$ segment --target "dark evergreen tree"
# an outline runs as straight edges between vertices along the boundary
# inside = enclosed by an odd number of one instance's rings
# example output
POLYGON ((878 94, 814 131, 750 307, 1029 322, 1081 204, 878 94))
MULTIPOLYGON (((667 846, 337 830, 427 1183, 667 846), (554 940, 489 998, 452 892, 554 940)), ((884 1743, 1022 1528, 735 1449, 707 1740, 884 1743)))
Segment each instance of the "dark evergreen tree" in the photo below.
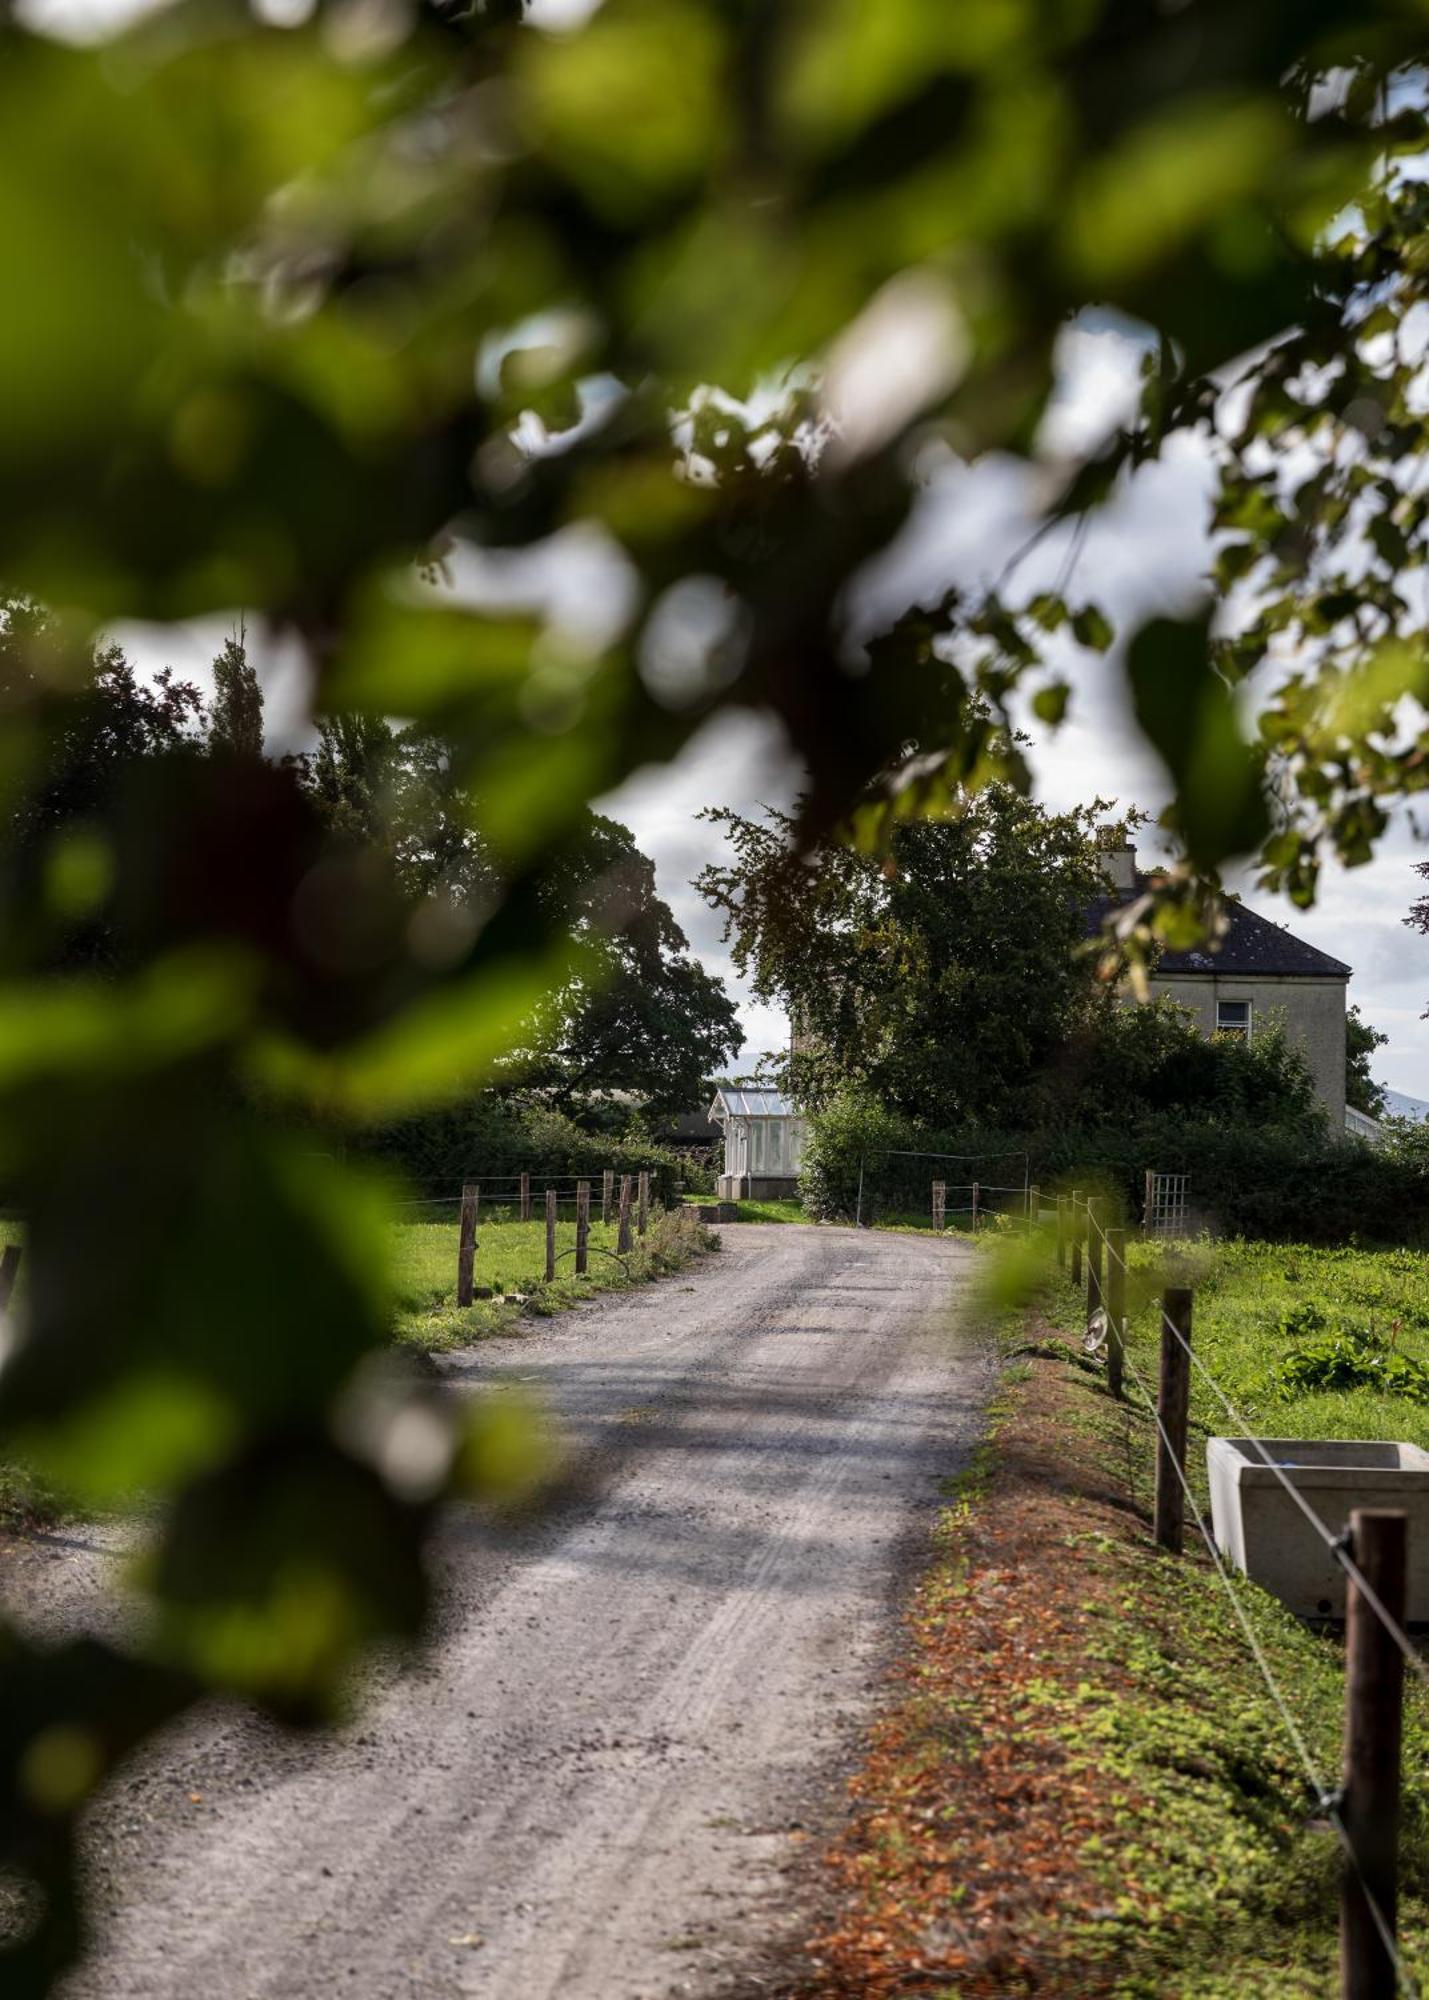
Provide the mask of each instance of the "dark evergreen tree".
POLYGON ((256 759, 263 755, 263 698, 259 681, 247 655, 245 631, 241 626, 238 633, 229 637, 214 662, 215 691, 209 714, 208 742, 214 751, 256 759))

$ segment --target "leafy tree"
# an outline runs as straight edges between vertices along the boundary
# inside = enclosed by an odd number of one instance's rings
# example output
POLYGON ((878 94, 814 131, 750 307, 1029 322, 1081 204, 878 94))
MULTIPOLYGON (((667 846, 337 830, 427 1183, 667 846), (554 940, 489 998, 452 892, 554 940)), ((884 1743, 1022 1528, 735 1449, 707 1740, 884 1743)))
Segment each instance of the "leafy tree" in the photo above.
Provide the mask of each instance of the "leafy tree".
MULTIPOLYGON (((1406 925, 1424 935, 1429 936, 1429 894, 1413 902, 1404 921, 1406 925)), ((1429 863, 1416 864, 1416 874, 1429 881, 1429 863)), ((1429 1008, 1426 1008, 1425 1018, 1429 1018, 1429 1008)))
POLYGON ((1348 1009, 1346 1020, 1346 1100, 1349 1105, 1374 1118, 1383 1117, 1385 1110, 1384 1088, 1373 1078, 1370 1067, 1376 1049, 1387 1044, 1388 1036, 1374 1028, 1361 1014, 1357 1004, 1348 1009))
POLYGON ((30 961, 47 971, 113 969, 120 951, 109 908, 112 872, 111 831, 137 766, 163 756, 197 756, 203 703, 196 687, 163 670, 150 683, 140 679, 118 644, 105 643, 88 652, 36 603, 0 597, 0 702, 18 717, 22 741, 12 745, 8 781, 0 795, 0 902, 6 946, 12 965, 30 961))
POLYGON ((208 739, 211 749, 221 753, 257 759, 263 755, 263 698, 258 678, 247 657, 245 634, 241 632, 227 639, 214 663, 215 690, 209 713, 208 739))
POLYGON ((58 826, 95 818, 111 803, 116 786, 138 761, 167 752, 199 747, 202 704, 198 688, 164 669, 150 681, 141 680, 119 645, 107 641, 89 651, 33 600, 0 597, 0 697, 27 729, 26 760, 13 766, 5 847, 31 849, 58 826))
POLYGON ((906 819, 997 776, 1026 780, 1000 714, 1021 687, 1049 727, 1074 698, 1078 664, 1112 637, 1095 606, 962 578, 861 645, 850 627, 851 580, 898 536, 932 461, 1035 453, 1067 319, 1098 304, 1146 327, 1146 389, 1136 422, 1048 476, 1045 527, 1089 515, 1127 470, 1217 417, 1220 373, 1248 354, 1246 447, 1228 477, 1300 463, 1299 430, 1323 409, 1335 472, 1303 506, 1241 483, 1224 527, 1272 598, 1266 635, 1324 627, 1326 658, 1272 693, 1258 737, 1245 740, 1227 681, 1241 661, 1208 617, 1152 625, 1127 647, 1128 698, 1170 775, 1191 867, 1147 913, 1160 935, 1203 919, 1218 867, 1259 845, 1270 878, 1307 897, 1321 849, 1368 853, 1390 797, 1423 785, 1429 761, 1393 727, 1424 672, 1389 571, 1422 541, 1412 482, 1419 418, 1373 314, 1409 311, 1423 256, 1411 174, 1384 170, 1423 142, 1422 22, 1391 0, 1091 8, 1045 17, 1006 6, 607 0, 576 33, 545 33, 511 0, 460 9, 423 0, 370 33, 327 7, 293 30, 211 0, 148 12, 105 46, 63 46, 9 10, 0 23, 7 310, 0 321, 0 567, 11 589, 74 610, 81 633, 5 686, 4 809, 38 798, 46 748, 83 726, 92 633, 119 617, 171 619, 247 605, 308 652, 324 715, 394 717, 447 743, 497 900, 432 951, 387 870, 340 852, 300 772, 167 750, 126 771, 107 852, 123 976, 45 992, 74 870, 36 870, 32 920, 7 928, 0 1059, 0 1163, 30 1215, 28 1320, 0 1383, 0 1426, 110 1491, 154 1494, 153 1613, 115 1642, 49 1655, 11 1634, 0 1673, 6 1800, 0 1863, 32 1886, 40 1920, 4 1954, 8 1993, 41 1993, 79 1948, 73 1818, 121 1750, 212 1685, 306 1716, 323 1712, 357 1645, 421 1626, 419 1543, 433 1507, 333 1433, 329 1417, 385 1334, 379 1223, 356 1173, 312 1162, 308 1123, 393 1115, 489 1081, 571 965, 540 884, 595 796, 684 743, 722 703, 772 712, 810 769, 799 838, 820 843, 851 814, 868 849, 900 839, 906 819), (625 609, 582 636, 422 586, 418 568, 480 552, 549 555, 572 528, 613 553, 625 609), (86 1744, 85 1783, 41 1784, 55 1740, 86 1744), (1365 587, 1344 559, 1363 509, 1382 521, 1365 587), (1336 540, 1322 592, 1304 566, 1311 517, 1336 540), (297 1614, 284 1578, 321 1577, 297 1614))
POLYGON ((517 1083, 576 1116, 587 1099, 628 1093, 647 1114, 679 1113, 700 1100, 705 1081, 736 1056, 744 1040, 735 1005, 721 982, 696 961, 668 905, 656 894, 654 865, 637 848, 627 827, 593 812, 551 870, 546 890, 581 949, 572 975, 552 992, 537 1021, 534 1049, 522 1057, 516 1069, 517 1083))
POLYGON ((762 824, 723 809, 710 814, 735 850, 731 863, 707 867, 696 886, 723 916, 737 967, 751 976, 756 994, 789 1007, 796 1027, 789 1079, 799 1099, 815 1108, 841 1087, 861 1086, 893 1110, 945 1123, 992 1113, 1015 1121, 1045 1089, 1074 1031, 1087 1015, 1094 988, 1093 965, 1083 953, 1087 909, 1107 889, 1095 824, 1100 804, 1063 814, 1045 812, 1006 784, 994 783, 963 797, 947 816, 896 826, 883 857, 829 841, 801 853, 792 817, 771 812, 762 824))
MULTIPOLYGON (((624 1110, 681 1111, 698 1099, 705 1079, 736 1054, 743 1041, 735 1007, 720 982, 699 966, 667 904, 656 893, 654 865, 637 848, 628 829, 602 815, 587 813, 539 869, 534 886, 549 925, 575 947, 568 965, 535 1012, 496 1079, 506 1089, 526 1093, 576 1117, 587 1115, 594 1099, 628 1099, 624 1110)), ((500 895, 496 864, 472 825, 471 804, 456 781, 452 749, 429 730, 395 728, 379 717, 324 718, 318 750, 305 767, 307 782, 336 838, 381 853, 408 900, 421 904, 429 936, 466 937, 500 895)))
POLYGON ((496 869, 473 825, 470 802, 456 776, 451 746, 432 732, 412 726, 398 728, 385 718, 357 712, 320 717, 317 750, 297 761, 303 784, 336 841, 381 855, 410 902, 429 896, 476 910, 496 894, 496 869))

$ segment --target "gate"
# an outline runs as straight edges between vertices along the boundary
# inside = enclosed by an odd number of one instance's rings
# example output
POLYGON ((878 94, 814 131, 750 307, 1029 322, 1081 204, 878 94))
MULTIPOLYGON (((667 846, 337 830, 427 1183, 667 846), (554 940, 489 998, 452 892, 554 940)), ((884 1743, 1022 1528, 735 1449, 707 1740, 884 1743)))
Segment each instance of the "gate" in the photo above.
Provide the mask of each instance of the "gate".
POLYGON ((1146 1235, 1161 1237, 1180 1237, 1186 1234, 1188 1174, 1163 1174, 1148 1170, 1146 1174, 1143 1224, 1146 1235))

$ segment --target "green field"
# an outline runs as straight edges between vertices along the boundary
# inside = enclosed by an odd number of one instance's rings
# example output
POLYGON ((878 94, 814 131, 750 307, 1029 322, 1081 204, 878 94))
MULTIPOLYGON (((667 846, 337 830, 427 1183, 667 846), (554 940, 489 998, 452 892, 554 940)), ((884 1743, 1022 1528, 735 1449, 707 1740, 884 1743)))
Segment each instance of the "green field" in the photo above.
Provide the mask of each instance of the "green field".
POLYGON ((462 1309, 455 1302, 458 1232, 456 1206, 439 1219, 401 1224, 395 1230, 391 1270, 395 1309, 394 1331, 400 1340, 429 1349, 449 1348, 512 1328, 523 1313, 550 1315, 609 1290, 623 1288, 675 1271, 714 1241, 688 1210, 653 1211, 645 1238, 634 1235, 629 1255, 617 1254, 617 1225, 591 1221, 589 1272, 580 1278, 574 1272, 575 1222, 568 1210, 557 1224, 557 1276, 552 1284, 545 1284, 545 1217, 525 1223, 496 1210, 479 1219, 474 1281, 495 1295, 462 1309))
MULTIPOLYGON (((1193 1349, 1254 1433, 1264 1436, 1401 1439, 1429 1447, 1429 1256, 1409 1249, 1372 1250, 1239 1242, 1191 1244, 1169 1254, 1160 1245, 1136 1243, 1131 1246, 1131 1353, 1142 1374, 1154 1381, 1159 1344, 1158 1287, 1167 1278, 1193 1286, 1193 1349)), ((1192 1371, 1192 1421, 1199 1432, 1227 1433, 1232 1420, 1199 1371, 1192 1371)))

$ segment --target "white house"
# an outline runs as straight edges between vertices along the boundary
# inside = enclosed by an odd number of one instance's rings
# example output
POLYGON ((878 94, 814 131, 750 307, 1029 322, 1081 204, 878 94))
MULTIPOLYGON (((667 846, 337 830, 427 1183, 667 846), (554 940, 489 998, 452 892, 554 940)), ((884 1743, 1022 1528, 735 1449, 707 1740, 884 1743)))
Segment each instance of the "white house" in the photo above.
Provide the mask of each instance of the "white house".
MULTIPOLYGON (((1335 1130, 1346 1126, 1346 1032, 1347 986, 1352 969, 1234 899, 1226 900, 1227 929, 1216 943, 1161 953, 1149 978, 1153 996, 1170 998, 1189 1010, 1204 1034, 1233 1032, 1250 1038, 1272 1015, 1282 1018, 1289 1036, 1300 1043, 1309 1061, 1317 1093, 1335 1130)), ((1098 930, 1108 908, 1148 889, 1151 878, 1137 870, 1134 848, 1126 844, 1108 851, 1106 861, 1111 893, 1088 912, 1089 928, 1098 930)))

